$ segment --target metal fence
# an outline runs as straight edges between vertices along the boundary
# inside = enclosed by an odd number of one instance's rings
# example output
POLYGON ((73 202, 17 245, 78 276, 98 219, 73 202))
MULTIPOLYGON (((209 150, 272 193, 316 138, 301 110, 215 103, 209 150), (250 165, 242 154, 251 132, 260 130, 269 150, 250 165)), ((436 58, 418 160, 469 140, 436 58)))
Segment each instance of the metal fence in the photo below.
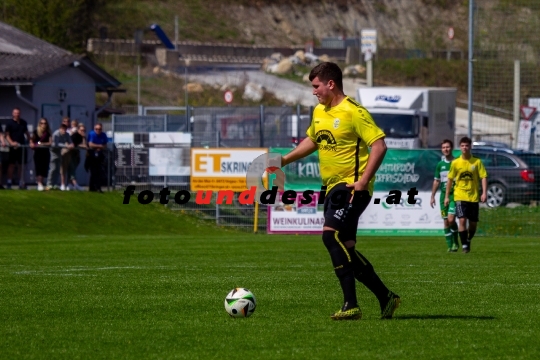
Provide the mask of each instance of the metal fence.
POLYGON ((491 130, 506 128, 512 135, 510 146, 540 152, 540 132, 536 130, 540 124, 540 117, 534 116, 529 120, 524 118, 520 111, 521 106, 537 107, 540 102, 540 71, 538 65, 540 41, 533 29, 537 28, 540 21, 540 3, 536 0, 504 1, 477 0, 473 1, 474 38, 473 84, 474 106, 479 112, 474 114, 473 123, 481 123, 488 119, 491 130), (531 123, 522 123, 522 119, 531 123))
MULTIPOLYGON (((0 184, 7 185, 9 180, 12 180, 12 188, 18 188, 21 183, 33 185, 39 184, 38 173, 39 168, 46 172, 42 177, 41 182, 44 187, 50 185, 52 189, 60 189, 62 182, 68 191, 70 189, 66 187, 72 182, 68 178, 70 166, 73 166, 76 183, 83 187, 89 186, 90 174, 90 159, 87 159, 88 149, 84 148, 80 148, 72 149, 65 154, 61 151, 66 147, 38 146, 33 148, 29 145, 19 145, 22 159, 21 163, 16 165, 13 174, 13 178, 8 180, 8 171, 10 152, 15 148, 11 147, 0 147, 0 162, 1 170, 0 184), (48 181, 49 174, 53 166, 51 149, 57 148, 60 155, 60 169, 52 174, 51 181, 48 181), (50 156, 45 158, 36 152, 41 150, 45 150, 50 156), (62 175, 65 181, 60 181, 62 175)), ((100 181, 102 190, 109 190, 113 188, 115 169, 111 149, 107 149, 104 153, 103 159, 100 164, 100 181)))
MULTIPOLYGON (((190 167, 190 148, 234 148, 293 147, 303 138, 311 120, 312 109, 303 109, 299 106, 295 107, 210 107, 185 109, 178 114, 140 115, 114 115, 110 126, 111 136, 114 142, 113 187, 122 191, 128 186, 134 186, 137 193, 148 189, 155 194, 154 201, 158 201, 160 191, 166 187, 171 193, 168 205, 173 210, 187 212, 213 221, 222 226, 233 226, 253 230, 256 212, 255 205, 243 205, 239 203, 236 193, 232 204, 217 204, 217 193, 214 193, 208 205, 197 204, 193 201, 181 205, 174 203, 174 194, 181 190, 190 191, 191 199, 195 199, 197 193, 190 190, 190 176, 184 171, 190 167), (172 133, 185 132, 191 135, 189 144, 173 139, 164 139, 162 143, 157 143, 149 138, 150 133, 161 133, 172 133), (126 140, 121 139, 124 133, 132 133, 133 138, 126 140)), ((261 207, 257 214, 257 227, 261 230, 266 229, 266 207, 261 207)))

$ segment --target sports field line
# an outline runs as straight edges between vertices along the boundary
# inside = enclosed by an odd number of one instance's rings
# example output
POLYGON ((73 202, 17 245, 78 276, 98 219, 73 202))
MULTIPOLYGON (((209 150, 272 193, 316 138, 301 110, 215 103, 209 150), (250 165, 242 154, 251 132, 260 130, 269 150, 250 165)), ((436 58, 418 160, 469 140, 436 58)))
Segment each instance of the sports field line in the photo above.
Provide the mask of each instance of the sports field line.
MULTIPOLYGON (((175 269, 179 267, 173 266, 120 266, 116 267, 81 267, 64 269, 54 270, 48 270, 53 271, 60 273, 61 272, 68 272, 89 271, 104 271, 108 270, 131 269, 143 270, 152 269, 175 269)), ((37 274, 42 273, 46 270, 27 270, 21 271, 13 272, 13 274, 25 275, 26 274, 37 274)))

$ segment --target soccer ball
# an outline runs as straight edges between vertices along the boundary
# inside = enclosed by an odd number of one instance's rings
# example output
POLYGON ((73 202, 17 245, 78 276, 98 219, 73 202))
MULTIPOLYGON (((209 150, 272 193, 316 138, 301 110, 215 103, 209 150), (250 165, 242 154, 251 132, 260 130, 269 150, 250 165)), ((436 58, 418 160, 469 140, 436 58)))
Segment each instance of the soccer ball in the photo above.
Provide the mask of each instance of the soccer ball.
POLYGON ((235 318, 242 317, 248 317, 252 315, 255 310, 256 306, 256 300, 252 292, 247 289, 243 288, 235 288, 229 292, 224 301, 225 309, 230 316, 235 318))

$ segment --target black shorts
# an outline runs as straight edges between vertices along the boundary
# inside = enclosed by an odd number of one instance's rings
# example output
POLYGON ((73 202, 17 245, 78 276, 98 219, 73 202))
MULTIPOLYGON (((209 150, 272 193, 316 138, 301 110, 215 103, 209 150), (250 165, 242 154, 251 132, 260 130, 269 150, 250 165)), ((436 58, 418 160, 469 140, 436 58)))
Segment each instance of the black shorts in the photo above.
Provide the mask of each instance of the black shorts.
POLYGON ((340 232, 342 236, 349 240, 355 240, 357 231, 359 218, 365 210, 371 201, 371 197, 367 191, 360 192, 356 192, 353 198, 353 202, 350 204, 350 199, 353 192, 351 188, 347 188, 345 183, 340 183, 332 188, 330 192, 326 194, 324 205, 324 217, 325 219, 324 226, 332 228, 340 232))
POLYGON ((27 164, 27 157, 28 149, 23 149, 22 147, 18 147, 16 148, 10 147, 9 152, 9 161, 8 159, 9 164, 27 164), (24 153, 24 158, 23 156, 24 153))
POLYGON ((459 218, 465 218, 472 222, 479 222, 479 204, 480 203, 476 202, 456 201, 456 216, 459 218))

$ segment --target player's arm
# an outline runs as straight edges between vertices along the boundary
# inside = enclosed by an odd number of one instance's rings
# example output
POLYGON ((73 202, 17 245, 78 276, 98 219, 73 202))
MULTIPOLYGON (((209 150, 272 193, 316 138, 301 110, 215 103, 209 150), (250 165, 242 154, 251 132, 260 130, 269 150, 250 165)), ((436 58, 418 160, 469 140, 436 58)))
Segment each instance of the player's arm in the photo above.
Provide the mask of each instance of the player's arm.
POLYGON ((432 187, 432 191, 430 203, 431 207, 434 208, 435 204, 435 195, 440 184, 441 175, 440 172, 440 168, 439 164, 437 164, 435 172, 434 181, 432 187))
POLYGON ((481 202, 484 203, 486 202, 487 198, 487 178, 482 178, 482 189, 481 202))
POLYGON ((482 189, 481 202, 485 203, 487 200, 487 172, 482 161, 479 161, 478 171, 479 175, 480 179, 481 177, 482 189))
POLYGON ((433 182, 430 204, 433 209, 435 205, 435 195, 440 184, 440 180, 436 178, 435 178, 433 182))
MULTIPOLYGON (((364 140, 371 149, 365 169, 359 180, 352 184, 347 184, 347 187, 354 187, 354 191, 360 191, 367 190, 369 183, 379 168, 383 161, 386 154, 387 148, 386 144, 384 140, 385 136, 384 132, 376 125, 371 115, 364 108, 360 107, 357 110, 352 112, 352 130, 359 138, 364 140)), ((351 196, 351 202, 353 200, 351 196)))
POLYGON ((375 140, 371 146, 371 149, 370 153, 365 170, 358 182, 360 186, 359 187, 355 186, 355 190, 363 190, 367 189, 367 186, 370 181, 375 175, 376 171, 378 170, 384 159, 387 149, 386 144, 383 137, 379 139, 375 140))
POLYGON ((449 198, 453 182, 453 179, 449 177, 448 178, 446 185, 446 190, 444 204, 446 206, 448 206, 450 201, 449 202, 449 198))
POLYGON ((0 142, 1 146, 5 146, 5 142, 3 133, 0 128, 0 142))
POLYGON ((453 181, 456 176, 457 176, 457 171, 459 170, 456 170, 455 162, 454 161, 450 164, 450 168, 447 176, 446 189, 445 195, 444 206, 448 206, 450 201, 449 200, 450 194, 452 190, 453 181))
POLYGON ((282 157, 281 166, 284 166, 304 157, 312 153, 317 150, 317 145, 311 138, 307 137, 294 149, 290 152, 282 157))

